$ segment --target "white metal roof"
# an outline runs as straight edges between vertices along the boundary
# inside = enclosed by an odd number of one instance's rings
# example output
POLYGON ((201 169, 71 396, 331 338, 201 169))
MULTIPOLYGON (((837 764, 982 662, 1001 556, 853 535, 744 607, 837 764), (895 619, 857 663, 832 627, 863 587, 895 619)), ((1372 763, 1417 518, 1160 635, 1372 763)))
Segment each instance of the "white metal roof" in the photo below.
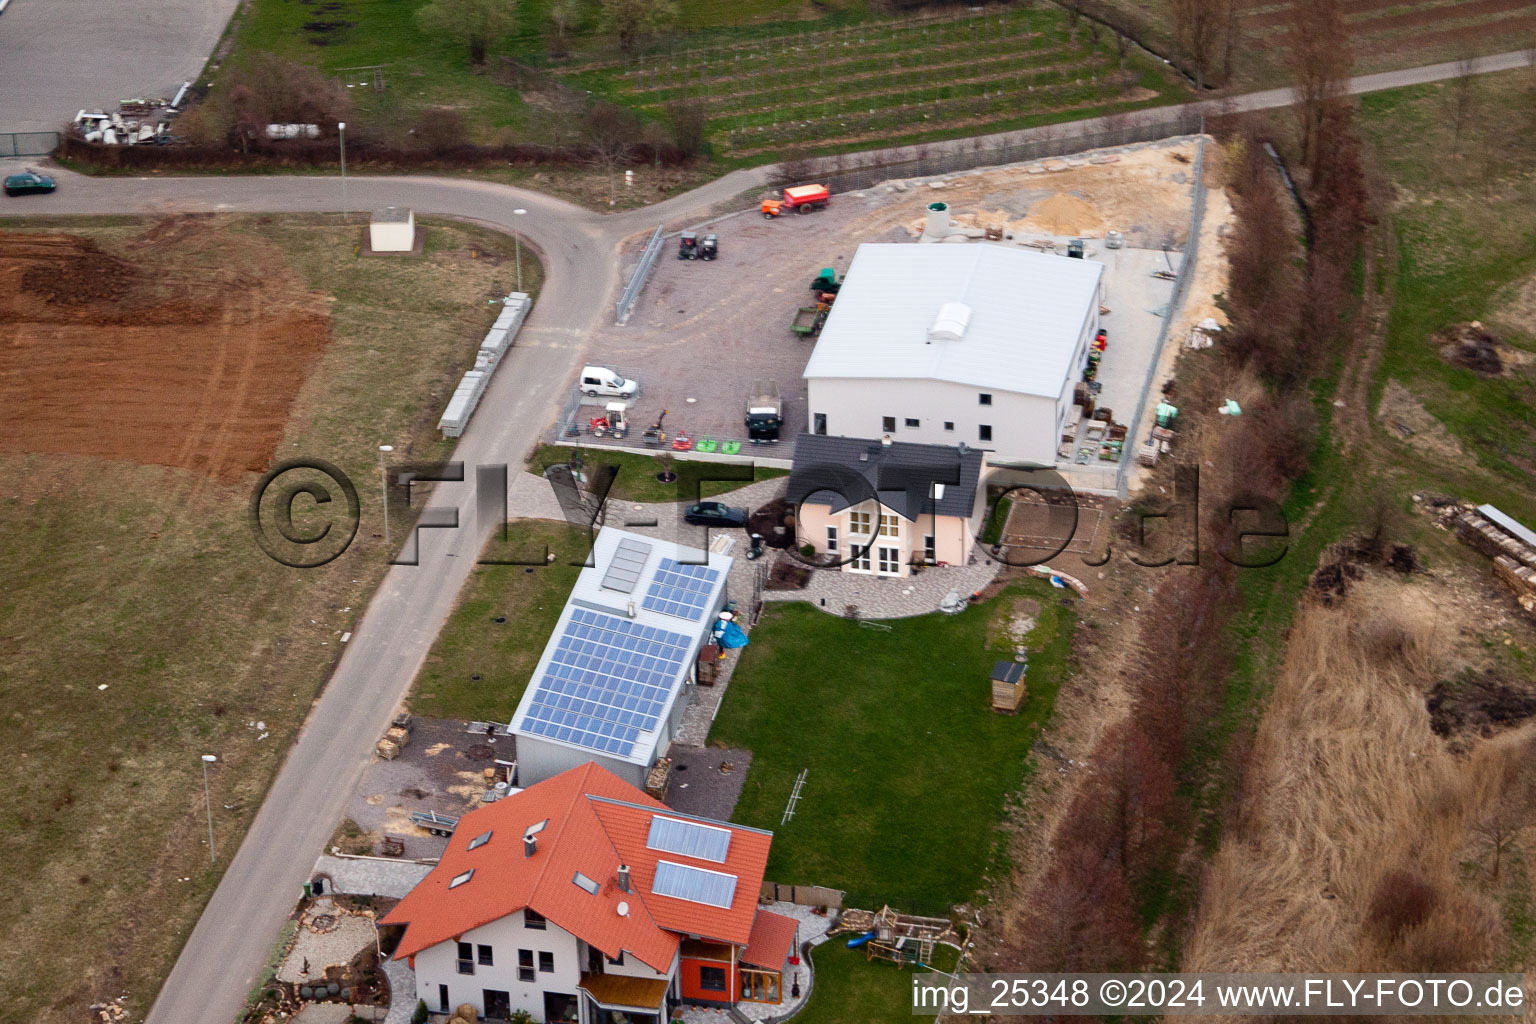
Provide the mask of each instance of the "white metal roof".
POLYGON ((804 378, 937 379, 996 390, 1057 397, 1073 369, 1070 363, 1086 322, 1096 307, 1103 264, 991 244, 938 245, 865 243, 859 246, 804 374, 804 378), (959 303, 971 311, 957 341, 930 340, 929 331, 947 305, 959 303))

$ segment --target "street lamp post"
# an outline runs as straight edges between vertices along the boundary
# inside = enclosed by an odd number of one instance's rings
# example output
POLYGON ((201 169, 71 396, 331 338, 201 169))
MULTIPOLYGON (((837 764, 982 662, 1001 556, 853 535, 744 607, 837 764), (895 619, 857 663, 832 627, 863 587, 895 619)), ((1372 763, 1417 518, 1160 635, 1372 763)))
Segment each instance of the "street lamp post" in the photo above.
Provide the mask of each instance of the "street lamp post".
POLYGON ((393 446, 385 444, 379 446, 379 456, 381 475, 381 486, 383 502, 386 548, 390 548, 389 514, 388 503, 387 471, 385 465, 385 455, 393 451, 393 446))
POLYGON ((345 122, 338 122, 340 153, 341 187, 344 222, 349 220, 349 210, 347 198, 345 171, 345 122))
MULTIPOLYGON (((516 255, 517 271, 517 289, 520 293, 523 289, 521 267, 520 244, 520 232, 514 228, 514 238, 516 255)), ((514 215, 521 216, 527 214, 527 209, 519 208, 513 211, 514 215)))
POLYGON ((206 754, 201 756, 203 771, 203 779, 205 791, 205 802, 207 809, 209 836, 210 864, 216 863, 215 855, 214 836, 211 809, 211 797, 209 789, 207 770, 208 764, 218 761, 216 755, 206 754))

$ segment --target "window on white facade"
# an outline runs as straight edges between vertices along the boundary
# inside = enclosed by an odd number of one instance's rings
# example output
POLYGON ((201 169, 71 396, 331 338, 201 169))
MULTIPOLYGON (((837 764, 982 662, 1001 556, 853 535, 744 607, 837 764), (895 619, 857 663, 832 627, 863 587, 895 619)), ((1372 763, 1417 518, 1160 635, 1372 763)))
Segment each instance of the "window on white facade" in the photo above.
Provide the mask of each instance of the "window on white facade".
POLYGON ((850 511, 849 516, 849 531, 851 535, 860 536, 868 536, 872 530, 873 520, 872 513, 868 512, 850 511))
POLYGON ((531 982, 535 981, 534 958, 534 951, 527 949, 518 949, 518 980, 524 982, 531 982))
POLYGON ((491 946, 487 944, 477 944, 477 963, 484 966, 494 966, 493 954, 493 950, 491 946))
POLYGON ((525 929, 545 930, 547 927, 546 918, 542 915, 530 908, 524 909, 524 925, 525 929))
POLYGON ((886 514, 882 513, 880 516, 880 536, 893 537, 899 535, 899 516, 892 514, 886 514))
POLYGON ((457 942, 457 971, 461 974, 473 975, 475 972, 473 944, 466 942, 457 942))
POLYGON ((905 427, 914 429, 920 427, 920 420, 917 418, 909 418, 911 417, 905 419, 904 423, 905 427))
POLYGON ((932 535, 924 535, 924 560, 929 563, 936 562, 936 538, 932 535))
POLYGON ((992 426, 983 424, 978 426, 978 436, 980 441, 989 442, 992 440, 992 426))
POLYGON ((895 431, 896 427, 896 418, 893 416, 887 416, 882 418, 882 430, 886 433, 891 433, 895 431))
POLYGON ((538 971, 544 973, 553 973, 555 969, 553 952, 547 951, 540 951, 538 954, 538 971))
POLYGON ((862 546, 850 563, 851 568, 862 571, 869 571, 871 567, 871 558, 870 551, 868 546, 862 546))
POLYGON ((946 431, 952 432, 954 429, 954 421, 945 421, 943 429, 946 431))
POLYGON ((832 554, 836 554, 838 550, 839 539, 838 534, 838 528, 834 525, 830 525, 826 527, 826 551, 832 554))
POLYGON ((985 406, 991 406, 993 395, 989 393, 979 393, 979 404, 985 406))
POLYGON ((879 547, 878 552, 878 573, 883 574, 897 574, 900 570, 900 554, 898 549, 890 547, 879 547))

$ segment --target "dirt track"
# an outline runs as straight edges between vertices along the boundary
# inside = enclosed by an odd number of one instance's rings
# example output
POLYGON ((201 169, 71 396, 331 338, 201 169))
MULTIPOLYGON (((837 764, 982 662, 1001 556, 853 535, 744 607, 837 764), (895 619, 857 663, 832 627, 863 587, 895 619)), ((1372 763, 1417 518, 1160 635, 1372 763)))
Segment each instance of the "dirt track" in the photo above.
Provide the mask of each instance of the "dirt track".
POLYGON ((9 234, 0 264, 0 451, 97 456, 179 467, 226 480, 266 468, 286 422, 291 402, 329 338, 329 318, 319 297, 309 295, 264 246, 224 234, 212 220, 163 220, 114 254, 77 235, 9 234), (197 254, 191 263, 167 264, 165 243, 173 238, 197 254))

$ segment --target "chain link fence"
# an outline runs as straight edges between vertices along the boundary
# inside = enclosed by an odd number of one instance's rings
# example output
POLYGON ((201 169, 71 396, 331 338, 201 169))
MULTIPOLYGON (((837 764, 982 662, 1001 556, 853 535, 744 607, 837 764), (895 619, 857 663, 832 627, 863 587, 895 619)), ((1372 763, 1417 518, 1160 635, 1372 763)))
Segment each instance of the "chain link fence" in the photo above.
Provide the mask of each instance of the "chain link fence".
POLYGON ((44 132, 0 132, 0 158, 15 157, 42 156, 50 154, 58 145, 59 137, 57 132, 46 131, 44 132))
POLYGON ((645 284, 662 246, 663 232, 663 225, 658 224, 647 244, 635 269, 616 307, 616 325, 622 326, 626 323, 632 311, 634 304, 645 284))
POLYGON ((1068 125, 1052 125, 989 136, 903 147, 889 150, 785 161, 780 167, 783 184, 826 184, 834 194, 868 188, 888 180, 915 178, 1062 156, 1092 150, 1137 144, 1200 133, 1203 119, 1198 109, 1180 108, 1172 112, 1158 111, 1152 116, 1117 115, 1068 125))

